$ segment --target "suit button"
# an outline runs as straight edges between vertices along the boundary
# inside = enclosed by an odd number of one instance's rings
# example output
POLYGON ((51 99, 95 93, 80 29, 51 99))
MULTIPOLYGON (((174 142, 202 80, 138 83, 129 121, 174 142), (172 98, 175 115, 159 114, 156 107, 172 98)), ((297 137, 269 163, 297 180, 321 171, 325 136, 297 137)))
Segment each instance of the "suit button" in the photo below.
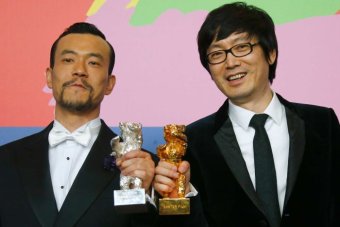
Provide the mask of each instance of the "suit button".
POLYGON ((288 213, 286 213, 282 216, 286 217, 290 217, 290 214, 288 213))
POLYGON ((266 220, 261 220, 258 222, 258 226, 261 227, 268 227, 269 226, 266 220))

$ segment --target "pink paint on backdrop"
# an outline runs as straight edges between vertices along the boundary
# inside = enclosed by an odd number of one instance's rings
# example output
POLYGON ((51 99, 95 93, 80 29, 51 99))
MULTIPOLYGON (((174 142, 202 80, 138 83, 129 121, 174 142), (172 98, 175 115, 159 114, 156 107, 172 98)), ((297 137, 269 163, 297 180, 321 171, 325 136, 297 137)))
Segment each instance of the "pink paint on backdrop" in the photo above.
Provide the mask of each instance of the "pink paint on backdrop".
POLYGON ((47 95, 44 87, 46 83, 45 75, 44 71, 49 64, 49 55, 50 47, 58 35, 68 26, 76 21, 83 21, 86 17, 86 12, 93 0, 60 0, 56 1, 0 1, 1 13, 0 27, 1 27, 0 45, 1 53, 1 62, 0 73, 1 77, 0 90, 2 93, 0 97, 1 108, 0 117, 0 127, 10 127, 43 126, 49 123, 53 118, 53 107, 48 106, 49 99, 51 99, 51 94, 47 95))
POLYGON ((152 24, 147 26, 135 27, 129 25, 129 19, 134 9, 121 10, 126 6, 117 0, 106 3, 96 15, 89 17, 88 21, 94 23, 103 30, 114 47, 117 57, 114 73, 117 77, 116 87, 110 96, 105 97, 101 115, 111 125, 117 125, 119 121, 140 121, 145 126, 160 126, 171 123, 186 124, 207 114, 212 112, 223 102, 224 98, 216 88, 210 77, 200 65, 196 44, 196 33, 207 12, 198 11, 185 15, 176 10, 168 10, 152 24))
POLYGON ((340 97, 340 31, 340 15, 332 15, 334 16, 316 17, 278 26, 277 31, 279 46, 279 59, 277 75, 273 85, 274 89, 286 97, 291 100, 334 108, 339 118, 340 116, 340 102, 338 101, 340 97))
MULTIPOLYGON (((112 94, 106 98, 103 104, 101 116, 111 125, 117 125, 119 121, 140 121, 145 126, 160 126, 170 123, 180 123, 187 124, 197 119, 216 111, 225 99, 212 82, 209 75, 200 64, 197 50, 196 39, 197 32, 207 13, 200 11, 184 14, 176 10, 170 10, 164 13, 151 25, 139 27, 129 26, 129 19, 133 13, 133 9, 124 9, 125 5, 119 1, 112 1, 106 3, 96 15, 89 17, 88 21, 94 23, 103 30, 116 50, 117 58, 114 73, 117 77, 117 84, 112 94)), ((338 67, 340 56, 340 16, 329 16, 327 17, 318 17, 278 26, 277 31, 279 42, 279 65, 273 88, 289 100, 334 107, 336 111, 340 116, 340 105, 336 100, 340 95, 339 83, 340 67, 338 67)))

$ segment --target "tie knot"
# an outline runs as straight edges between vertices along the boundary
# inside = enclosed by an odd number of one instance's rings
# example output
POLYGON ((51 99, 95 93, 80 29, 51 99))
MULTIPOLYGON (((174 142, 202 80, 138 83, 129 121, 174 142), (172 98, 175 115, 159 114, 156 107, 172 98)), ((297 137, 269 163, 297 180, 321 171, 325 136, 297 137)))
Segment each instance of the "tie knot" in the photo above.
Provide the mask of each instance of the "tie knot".
POLYGON ((77 131, 73 133, 69 133, 64 130, 62 130, 54 128, 50 131, 49 136, 49 143, 52 147, 57 145, 67 140, 73 140, 80 144, 87 147, 91 139, 91 132, 89 127, 86 127, 86 129, 82 131, 77 131))
POLYGON ((256 130, 256 129, 263 128, 268 117, 268 115, 266 114, 255 114, 252 118, 249 124, 252 127, 256 130))

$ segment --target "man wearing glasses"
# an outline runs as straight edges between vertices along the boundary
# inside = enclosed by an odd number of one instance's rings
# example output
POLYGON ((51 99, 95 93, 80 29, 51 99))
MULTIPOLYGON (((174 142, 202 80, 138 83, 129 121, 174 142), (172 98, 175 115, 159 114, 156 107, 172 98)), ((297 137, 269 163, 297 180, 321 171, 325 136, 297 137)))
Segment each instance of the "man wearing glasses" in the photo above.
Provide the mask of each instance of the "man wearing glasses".
POLYGON ((274 227, 285 226, 340 226, 340 190, 339 186, 340 166, 340 129, 338 120, 333 109, 289 102, 271 89, 271 84, 274 80, 278 54, 278 48, 273 21, 268 14, 259 8, 241 3, 234 3, 221 6, 209 13, 198 34, 198 47, 201 61, 219 90, 228 98, 218 111, 189 125, 186 131, 188 142, 186 161, 178 169, 162 161, 157 165, 154 187, 161 195, 165 192, 171 192, 177 171, 185 173, 190 182, 198 190, 198 195, 191 199, 192 215, 197 214, 200 206, 210 226, 227 226, 231 227, 268 226, 274 227))

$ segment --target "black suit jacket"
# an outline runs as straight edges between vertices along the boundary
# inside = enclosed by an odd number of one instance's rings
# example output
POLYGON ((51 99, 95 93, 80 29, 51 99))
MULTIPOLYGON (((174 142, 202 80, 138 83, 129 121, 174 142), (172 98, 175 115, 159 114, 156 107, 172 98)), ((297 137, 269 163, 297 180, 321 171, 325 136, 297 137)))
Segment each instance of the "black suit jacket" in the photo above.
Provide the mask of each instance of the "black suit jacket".
MULTIPOLYGON (((301 104, 291 103, 279 96, 281 103, 285 106, 290 140, 287 185, 281 226, 288 227, 304 227, 317 226, 321 227, 340 226, 340 190, 339 186, 340 176, 340 132, 339 123, 333 109, 301 104)), ((264 211, 254 189, 228 115, 228 101, 215 113, 193 123, 187 127, 188 147, 186 159, 191 163, 191 181, 199 192, 203 210, 210 226, 246 227, 261 226, 268 226, 264 211)))
POLYGON ((147 214, 127 215, 117 214, 113 206, 113 189, 119 189, 119 180, 120 172, 117 168, 113 171, 105 170, 103 163, 106 156, 111 153, 110 140, 117 135, 112 132, 106 124, 102 121, 102 125, 98 137, 77 176, 59 212, 58 213, 51 182, 48 155, 48 136, 49 132, 52 128, 52 123, 41 132, 14 142, 5 145, 0 148, 0 227, 19 227, 26 226, 33 227, 38 226, 49 227, 53 226, 58 227, 79 226, 83 227, 87 226, 91 227, 98 226, 102 227, 109 226, 152 226, 155 213, 151 211, 147 214))

